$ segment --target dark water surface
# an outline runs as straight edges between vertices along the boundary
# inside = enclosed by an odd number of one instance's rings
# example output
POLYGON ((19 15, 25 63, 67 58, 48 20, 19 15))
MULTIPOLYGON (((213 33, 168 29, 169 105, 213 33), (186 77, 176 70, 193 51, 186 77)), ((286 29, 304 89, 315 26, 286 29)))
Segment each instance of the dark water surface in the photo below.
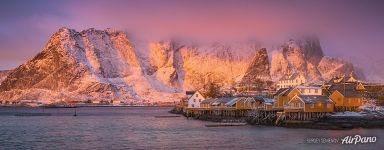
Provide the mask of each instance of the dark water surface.
POLYGON ((0 149, 103 149, 384 149, 384 129, 358 129, 338 131, 332 130, 294 129, 276 127, 254 126, 228 127, 220 127, 210 128, 204 126, 207 122, 196 120, 188 120, 184 117, 170 118, 155 118, 156 115, 171 115, 166 112, 172 108, 168 107, 86 107, 76 108, 78 116, 74 117, 74 108, 47 109, 37 108, 6 108, 0 108, 0 149), (343 145, 339 143, 335 144, 312 144, 307 142, 307 138, 341 138, 347 136, 353 136, 357 134, 363 136, 377 136, 377 141, 373 143, 350 145, 343 145), (15 114, 28 112, 39 113, 51 113, 53 116, 15 116, 15 114))

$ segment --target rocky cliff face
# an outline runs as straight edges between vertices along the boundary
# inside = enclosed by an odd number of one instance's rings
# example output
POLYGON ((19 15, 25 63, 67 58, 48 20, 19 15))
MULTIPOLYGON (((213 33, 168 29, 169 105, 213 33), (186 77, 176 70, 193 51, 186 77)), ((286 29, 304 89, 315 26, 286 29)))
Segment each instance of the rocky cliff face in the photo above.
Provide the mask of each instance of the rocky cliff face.
POLYGON ((346 61, 341 59, 329 57, 323 57, 318 66, 319 67, 317 67, 323 78, 323 79, 328 80, 336 76, 349 75, 355 72, 355 70, 352 63, 346 61))
POLYGON ((191 44, 177 41, 157 41, 145 43, 143 48, 138 45, 142 44, 132 42, 124 33, 108 29, 102 30, 89 29, 80 32, 66 28, 62 28, 53 35, 43 50, 32 59, 13 70, 0 87, 0 100, 36 99, 45 101, 78 100, 106 100, 119 99, 123 101, 170 101, 177 100, 185 90, 198 89, 202 87, 204 83, 210 81, 221 82, 224 86, 228 86, 240 80, 244 73, 250 59, 256 48, 254 43, 237 44, 213 43, 202 45, 191 44), (239 54, 238 50, 246 51, 246 55, 239 54))
POLYGON ((304 37, 297 39, 292 39, 285 43, 276 50, 272 51, 271 68, 271 76, 275 81, 281 78, 283 74, 293 73, 297 73, 304 74, 309 82, 314 82, 324 80, 328 80, 336 75, 345 74, 349 74, 354 71, 353 65, 341 59, 331 58, 333 57, 324 56, 320 43, 318 39, 314 37, 304 37))
POLYGON ((52 36, 48 43, 42 51, 32 59, 12 71, 10 75, 5 79, 0 87, 0 99, 16 100, 25 99, 35 99, 47 101, 72 100, 105 100, 120 99, 124 101, 145 100, 149 100, 154 97, 163 98, 171 98, 177 96, 172 88, 167 88, 160 89, 153 86, 143 72, 142 64, 138 57, 133 45, 129 40, 126 34, 111 30, 98 30, 90 29, 80 32, 65 28, 62 28, 52 36))
POLYGON ((33 58, 10 72, 0 86, 0 100, 11 100, 34 99, 46 101, 93 100, 108 100, 117 99, 128 102, 167 101, 175 101, 182 97, 185 90, 197 90, 203 87, 207 82, 219 82, 224 86, 230 86, 249 78, 255 78, 266 81, 275 80, 289 72, 297 72, 306 74, 309 79, 315 81, 328 78, 341 72, 353 71, 353 66, 347 62, 323 56, 319 41, 315 38, 307 38, 291 40, 272 52, 271 64, 269 63, 267 49, 261 49, 258 43, 254 41, 236 42, 226 42, 190 43, 183 41, 172 40, 168 41, 133 42, 125 33, 109 29, 105 30, 90 29, 79 32, 66 28, 62 28, 53 35, 42 51, 33 58))
POLYGON ((310 37, 304 37, 306 38, 292 39, 285 43, 273 52, 271 62, 271 75, 274 80, 278 80, 285 74, 292 73, 296 72, 306 74, 309 80, 320 80, 322 79, 320 74, 316 67, 317 67, 323 56, 323 53, 319 42, 316 38, 310 37))
POLYGON ((1 86, 1 82, 4 80, 6 80, 4 79, 8 76, 11 71, 12 70, 2 70, 4 71, 0 71, 0 84, 1 86))
POLYGON ((271 80, 270 73, 270 64, 268 58, 267 50, 264 48, 263 48, 256 52, 256 53, 249 65, 242 80, 245 81, 255 79, 259 79, 265 81, 269 81, 271 80))

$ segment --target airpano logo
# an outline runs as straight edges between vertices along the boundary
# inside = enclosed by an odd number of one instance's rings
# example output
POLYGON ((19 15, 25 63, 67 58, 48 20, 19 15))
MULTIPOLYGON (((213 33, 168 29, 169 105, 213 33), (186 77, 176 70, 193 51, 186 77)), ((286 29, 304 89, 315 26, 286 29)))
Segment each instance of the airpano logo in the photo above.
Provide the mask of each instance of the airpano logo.
POLYGON ((377 141, 377 137, 375 136, 369 136, 353 135, 349 135, 351 136, 339 137, 316 137, 306 138, 305 143, 310 144, 344 144, 342 145, 359 144, 376 143, 377 141))
POLYGON ((377 137, 371 136, 373 137, 368 137, 368 136, 366 137, 358 135, 354 135, 356 136, 347 136, 341 139, 342 144, 359 144, 374 143, 377 141, 377 137))

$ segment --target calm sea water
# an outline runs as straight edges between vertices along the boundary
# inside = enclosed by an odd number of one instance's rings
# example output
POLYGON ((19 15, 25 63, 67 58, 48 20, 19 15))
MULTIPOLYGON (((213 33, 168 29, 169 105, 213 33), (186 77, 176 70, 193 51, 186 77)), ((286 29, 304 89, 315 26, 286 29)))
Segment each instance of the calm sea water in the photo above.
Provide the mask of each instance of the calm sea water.
POLYGON ((172 118, 155 118, 156 115, 170 115, 166 112, 172 109, 165 107, 85 107, 76 109, 78 116, 74 117, 74 108, 49 109, 35 108, 0 108, 0 149, 116 149, 383 149, 384 145, 384 129, 358 129, 339 131, 329 130, 295 129, 275 127, 255 126, 227 127, 204 127, 207 122, 196 120, 188 120, 184 117, 172 118), (308 138, 339 138, 347 136, 353 136, 357 134, 363 136, 377 136, 376 143, 350 145, 334 144, 315 144, 306 142, 308 138), (43 113, 52 113, 52 116, 14 116, 18 113, 27 113, 25 112, 43 113))

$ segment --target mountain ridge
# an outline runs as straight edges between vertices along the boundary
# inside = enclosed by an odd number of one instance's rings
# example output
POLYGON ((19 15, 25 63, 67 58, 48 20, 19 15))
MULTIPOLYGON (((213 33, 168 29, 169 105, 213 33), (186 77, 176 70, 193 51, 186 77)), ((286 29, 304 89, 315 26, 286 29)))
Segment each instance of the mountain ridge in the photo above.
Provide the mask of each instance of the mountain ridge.
POLYGON ((111 29, 99 30, 92 28, 78 32, 72 29, 60 28, 50 39, 42 51, 33 58, 10 72, 0 86, 0 100, 11 100, 34 99, 46 101, 77 100, 83 101, 94 100, 108 100, 117 99, 126 102, 176 101, 183 96, 183 91, 200 89, 210 82, 219 82, 223 86, 230 86, 242 81, 244 77, 253 77, 259 72, 263 80, 278 80, 278 77, 291 72, 307 73, 311 79, 315 81, 323 79, 322 73, 331 76, 337 74, 338 70, 331 70, 323 67, 333 63, 342 67, 346 66, 344 70, 355 70, 347 62, 330 59, 323 60, 324 56, 318 39, 313 37, 296 40, 290 40, 278 49, 273 51, 271 61, 268 60, 268 51, 260 47, 259 43, 252 41, 248 41, 237 43, 224 43, 216 42, 205 45, 193 44, 186 42, 174 40, 162 41, 151 41, 140 46, 141 43, 135 43, 123 32, 111 29))

